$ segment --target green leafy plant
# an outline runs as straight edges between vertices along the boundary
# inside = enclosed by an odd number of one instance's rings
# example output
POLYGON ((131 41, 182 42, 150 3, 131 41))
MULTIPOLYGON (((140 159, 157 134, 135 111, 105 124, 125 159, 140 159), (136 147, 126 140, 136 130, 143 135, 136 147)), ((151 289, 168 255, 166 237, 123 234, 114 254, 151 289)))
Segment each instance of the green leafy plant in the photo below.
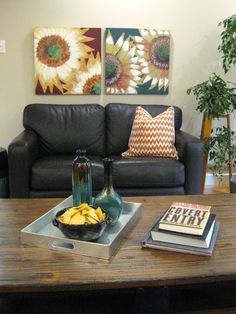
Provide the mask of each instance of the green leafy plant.
MULTIPOLYGON (((213 73, 208 80, 188 89, 187 94, 194 94, 198 103, 197 110, 204 114, 204 117, 212 119, 218 119, 222 116, 231 114, 236 108, 235 84, 231 82, 223 80, 219 75, 213 73)), ((236 140, 235 133, 228 128, 230 120, 228 116, 227 121, 227 127, 218 127, 215 131, 211 129, 211 135, 205 143, 205 150, 208 155, 209 153, 209 160, 214 161, 213 168, 212 166, 215 175, 219 175, 221 180, 223 172, 228 166, 230 177, 229 175, 229 180, 232 173, 232 166, 236 166, 236 140)), ((222 66, 226 74, 232 66, 236 64, 236 15, 233 15, 219 23, 218 26, 223 26, 223 30, 221 34, 221 42, 217 50, 222 54, 222 66)))
POLYGON ((222 180, 222 175, 225 170, 229 166, 229 162, 231 162, 231 166, 236 166, 236 148, 235 141, 236 139, 235 132, 231 131, 230 133, 227 127, 223 126, 224 127, 217 127, 214 135, 209 138, 205 145, 206 153, 209 153, 209 160, 214 162, 212 168, 215 175, 219 176, 220 180, 222 180))
POLYGON ((213 73, 213 75, 206 81, 188 89, 186 94, 190 95, 192 93, 194 94, 198 103, 197 110, 205 114, 207 117, 218 118, 225 114, 226 114, 236 109, 236 99, 234 83, 225 81, 217 74, 213 73))
MULTIPOLYGON (((220 76, 213 73, 211 77, 206 81, 188 89, 187 94, 194 94, 198 103, 196 110, 204 114, 207 118, 218 119, 223 116, 230 113, 236 109, 236 97, 234 83, 224 81, 220 76)), ((229 132, 228 128, 224 127, 217 127, 214 134, 213 129, 210 137, 205 144, 205 150, 206 154, 209 154, 209 160, 214 162, 212 169, 213 169, 214 174, 219 176, 221 181, 223 172, 227 167, 230 168, 235 164, 233 157, 236 157, 236 146, 234 143, 235 139, 234 132, 229 132)))
POLYGON ((221 43, 218 47, 218 51, 222 54, 223 64, 223 68, 226 74, 230 68, 231 68, 232 63, 234 66, 236 63, 236 15, 232 15, 232 16, 224 20, 218 24, 219 26, 223 25, 224 29, 221 34, 221 43))

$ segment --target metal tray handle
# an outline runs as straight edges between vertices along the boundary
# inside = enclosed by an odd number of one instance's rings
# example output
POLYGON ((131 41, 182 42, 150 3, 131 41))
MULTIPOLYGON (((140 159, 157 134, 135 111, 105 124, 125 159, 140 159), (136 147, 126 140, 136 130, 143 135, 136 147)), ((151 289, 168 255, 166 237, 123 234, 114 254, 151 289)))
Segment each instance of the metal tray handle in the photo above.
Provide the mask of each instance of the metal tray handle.
POLYGON ((53 248, 60 249, 72 250, 74 249, 74 245, 73 243, 62 241, 64 242, 60 241, 53 241, 51 245, 53 248))

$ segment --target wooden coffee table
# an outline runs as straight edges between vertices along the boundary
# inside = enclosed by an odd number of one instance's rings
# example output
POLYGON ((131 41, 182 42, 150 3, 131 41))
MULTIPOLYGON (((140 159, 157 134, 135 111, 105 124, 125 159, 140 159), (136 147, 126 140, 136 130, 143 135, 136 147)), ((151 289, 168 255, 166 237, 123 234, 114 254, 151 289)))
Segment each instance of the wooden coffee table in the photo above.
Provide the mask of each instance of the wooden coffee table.
MULTIPOLYGON (((217 307, 217 294, 222 295, 227 292, 236 293, 236 194, 219 194, 217 195, 184 196, 139 197, 124 198, 129 201, 143 203, 141 219, 122 242, 119 249, 110 261, 88 257, 52 250, 22 245, 20 241, 20 230, 63 200, 53 199, 0 200, 0 290, 1 298, 17 295, 43 295, 55 293, 83 295, 111 295, 111 291, 116 295, 129 295, 133 300, 133 306, 132 310, 136 313, 151 313, 153 309, 155 313, 170 313, 174 307, 173 302, 177 302, 181 295, 186 295, 185 299, 186 305, 190 297, 188 291, 214 291, 214 301, 217 307), (140 243, 150 229, 158 215, 164 211, 173 201, 189 202, 203 204, 212 205, 212 210, 216 215, 221 225, 213 256, 208 257, 146 249, 141 248, 140 243)), ((204 297, 199 300, 199 308, 204 305, 204 297)), ((233 304, 232 295, 227 295, 227 300, 233 304)))

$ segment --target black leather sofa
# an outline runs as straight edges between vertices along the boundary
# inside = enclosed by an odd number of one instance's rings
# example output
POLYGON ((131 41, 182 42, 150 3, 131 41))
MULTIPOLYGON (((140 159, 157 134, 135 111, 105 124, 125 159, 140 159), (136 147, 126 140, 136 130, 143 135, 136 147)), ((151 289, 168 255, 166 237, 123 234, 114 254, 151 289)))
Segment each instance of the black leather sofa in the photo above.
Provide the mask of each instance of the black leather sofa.
MULTIPOLYGON (((80 105, 66 105, 32 104, 25 107, 23 117, 23 125, 25 130, 12 141, 8 148, 10 197, 15 198, 60 197, 65 197, 71 194, 71 166, 77 148, 86 148, 88 157, 92 160, 92 177, 94 194, 101 190, 103 183, 103 166, 102 159, 105 155, 114 157, 113 170, 113 181, 115 189, 123 196, 149 195, 188 194, 201 194, 201 181, 203 162, 203 144, 199 139, 180 130, 182 122, 182 112, 180 108, 174 107, 175 111, 176 147, 179 156, 179 160, 168 158, 151 157, 147 158, 125 158, 121 156, 122 152, 126 151, 128 147, 128 142, 137 105, 112 103, 104 107, 96 104, 80 105)), ((153 117, 166 110, 168 106, 160 105, 142 105, 153 117)))

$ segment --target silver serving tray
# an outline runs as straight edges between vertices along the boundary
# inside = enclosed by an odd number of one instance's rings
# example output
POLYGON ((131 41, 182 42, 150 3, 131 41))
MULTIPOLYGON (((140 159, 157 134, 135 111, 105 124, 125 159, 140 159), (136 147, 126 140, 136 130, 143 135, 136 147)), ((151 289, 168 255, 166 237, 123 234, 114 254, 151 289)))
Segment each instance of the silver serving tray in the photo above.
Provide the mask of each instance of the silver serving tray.
POLYGON ((57 227, 53 226, 52 221, 58 211, 63 208, 72 206, 72 196, 64 200, 45 214, 21 230, 21 242, 24 244, 67 252, 88 256, 106 259, 110 259, 111 257, 117 249, 121 241, 127 234, 140 217, 141 215, 141 203, 124 202, 124 208, 118 222, 114 225, 108 225, 103 234, 97 241, 93 242, 82 241, 70 239, 64 236, 64 235, 57 227))

